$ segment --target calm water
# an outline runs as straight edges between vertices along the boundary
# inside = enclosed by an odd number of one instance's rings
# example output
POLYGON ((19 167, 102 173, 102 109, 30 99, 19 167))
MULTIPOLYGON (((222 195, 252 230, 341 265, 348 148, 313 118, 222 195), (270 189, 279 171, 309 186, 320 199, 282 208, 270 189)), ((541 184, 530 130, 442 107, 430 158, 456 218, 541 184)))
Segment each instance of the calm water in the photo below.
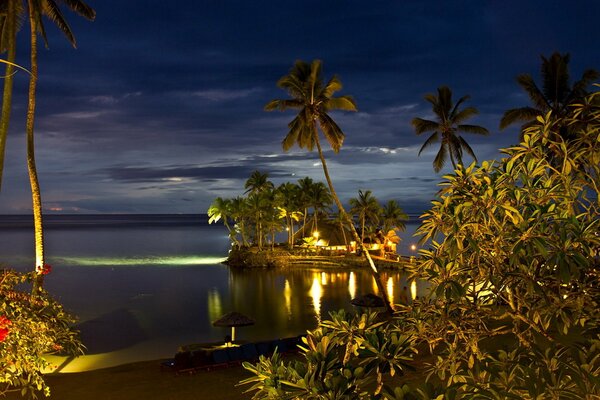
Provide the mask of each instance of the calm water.
MULTIPOLYGON (((288 270, 231 270, 219 262, 227 256, 229 244, 225 229, 221 226, 208 224, 203 216, 79 216, 47 218, 46 241, 47 260, 54 268, 46 280, 46 288, 72 312, 79 317, 82 338, 88 349, 88 356, 75 360, 65 367, 65 371, 95 368, 127 362, 169 357, 183 344, 219 341, 230 332, 225 328, 214 328, 211 322, 229 311, 238 311, 255 318, 256 325, 237 329, 236 335, 239 340, 257 340, 296 335, 314 327, 333 310, 348 308, 350 299, 360 293, 377 292, 374 283, 367 270, 324 270, 308 268, 288 270)), ((33 233, 21 217, 1 216, 0 221, 0 263, 19 269, 26 269, 33 264, 33 233)), ((424 294, 424 285, 407 281, 403 274, 384 272, 383 277, 393 302, 400 303, 424 294)), ((409 223, 400 252, 408 254, 415 226, 409 223)))

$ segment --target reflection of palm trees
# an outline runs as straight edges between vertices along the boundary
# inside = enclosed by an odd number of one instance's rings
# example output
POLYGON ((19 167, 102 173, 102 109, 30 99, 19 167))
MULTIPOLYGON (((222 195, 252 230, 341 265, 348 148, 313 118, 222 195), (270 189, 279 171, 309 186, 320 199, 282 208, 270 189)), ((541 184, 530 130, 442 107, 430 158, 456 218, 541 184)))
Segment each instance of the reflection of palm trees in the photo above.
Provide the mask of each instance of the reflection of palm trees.
MULTIPOLYGON (((300 111, 288 125, 289 130, 282 143, 285 152, 296 144, 301 148, 307 148, 309 151, 316 147, 330 192, 339 210, 351 224, 351 219, 347 214, 334 188, 323 153, 319 137, 319 129, 335 153, 339 152, 345 136, 341 129, 328 113, 333 110, 356 111, 355 101, 349 96, 334 97, 335 92, 339 91, 342 87, 341 81, 334 75, 327 83, 323 83, 321 61, 315 60, 310 64, 300 60, 296 62, 288 75, 282 77, 277 83, 279 87, 287 91, 291 98, 273 100, 265 106, 266 111, 294 109, 300 111)), ((379 280, 379 274, 369 254, 365 251, 365 256, 377 281, 381 293, 385 293, 385 288, 379 280)), ((352 224, 352 232, 357 242, 363 246, 358 235, 352 224)), ((393 312, 392 308, 387 303, 388 311, 393 312)))
POLYGON ((439 88, 437 96, 433 94, 427 94, 424 98, 432 104, 433 109, 436 119, 435 121, 418 118, 414 118, 411 122, 415 129, 417 136, 427 132, 432 132, 419 151, 419 154, 428 147, 439 141, 441 142, 440 148, 433 162, 434 172, 440 172, 449 156, 454 169, 456 169, 457 164, 462 164, 463 149, 477 161, 476 157, 472 149, 459 133, 469 133, 481 135, 488 135, 488 130, 478 125, 469 125, 462 123, 478 113, 477 109, 473 107, 469 107, 459 110, 460 105, 470 97, 464 96, 458 100, 457 104, 453 104, 451 90, 444 86, 439 88))

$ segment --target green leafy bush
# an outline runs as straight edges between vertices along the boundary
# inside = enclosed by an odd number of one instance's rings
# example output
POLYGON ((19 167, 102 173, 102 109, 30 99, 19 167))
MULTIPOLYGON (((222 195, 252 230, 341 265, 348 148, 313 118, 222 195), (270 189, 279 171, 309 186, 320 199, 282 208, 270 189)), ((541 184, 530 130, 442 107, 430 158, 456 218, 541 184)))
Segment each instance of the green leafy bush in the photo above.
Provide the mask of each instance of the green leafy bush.
MULTIPOLYGON (((50 391, 43 378, 42 371, 51 366, 43 355, 50 354, 63 354, 76 356, 82 354, 82 346, 78 338, 78 333, 72 327, 75 319, 65 312, 62 306, 42 290, 39 294, 33 295, 20 290, 32 282, 38 272, 20 273, 13 270, 0 270, 0 396, 17 390, 24 396, 36 397, 36 393, 41 392, 48 397, 50 391)), ((48 265, 39 273, 46 274, 51 271, 48 265)))

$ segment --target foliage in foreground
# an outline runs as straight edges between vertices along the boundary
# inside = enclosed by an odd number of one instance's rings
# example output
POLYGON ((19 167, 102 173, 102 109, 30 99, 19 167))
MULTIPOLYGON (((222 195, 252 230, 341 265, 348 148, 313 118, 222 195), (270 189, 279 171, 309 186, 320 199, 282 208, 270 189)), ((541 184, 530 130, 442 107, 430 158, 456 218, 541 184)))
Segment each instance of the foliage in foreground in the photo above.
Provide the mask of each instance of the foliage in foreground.
MULTIPOLYGON (((43 356, 49 354, 60 354, 76 356, 82 354, 82 346, 78 338, 78 334, 72 327, 75 319, 65 312, 62 306, 42 290, 36 296, 18 289, 30 284, 38 272, 22 273, 7 269, 0 271, 0 397, 11 392, 19 392, 24 396, 36 397, 36 392, 41 392, 48 397, 50 390, 43 380, 42 371, 51 365, 43 356)), ((50 271, 50 267, 46 265, 41 273, 46 274, 50 271)))
POLYGON ((364 399, 369 398, 402 399, 409 387, 392 388, 387 382, 397 374, 401 375, 407 369, 411 368, 410 363, 415 353, 414 338, 403 334, 393 323, 377 322, 377 313, 353 315, 340 311, 331 315, 331 320, 323 321, 318 329, 309 332, 303 340, 304 344, 301 349, 304 360, 285 363, 277 352, 270 359, 262 356, 257 364, 244 363, 244 367, 255 375, 241 382, 241 384, 253 384, 247 391, 256 391, 253 399, 364 399))
POLYGON ((242 383, 254 383, 255 399, 526 399, 598 399, 600 395, 600 91, 573 106, 569 116, 557 118, 548 113, 525 131, 523 144, 504 150, 507 156, 497 164, 485 162, 480 166, 460 167, 448 176, 431 210, 424 214, 419 233, 432 244, 412 270, 412 278, 427 280, 431 286, 430 296, 407 307, 401 307, 391 321, 377 325, 368 315, 353 319, 337 314, 308 335, 303 360, 285 364, 276 356, 245 367, 257 375, 242 383), (416 348, 428 349, 433 361, 425 371, 426 385, 415 382, 393 389, 385 385, 387 371, 404 371, 416 348), (577 134, 567 142, 560 134, 566 125, 577 134))

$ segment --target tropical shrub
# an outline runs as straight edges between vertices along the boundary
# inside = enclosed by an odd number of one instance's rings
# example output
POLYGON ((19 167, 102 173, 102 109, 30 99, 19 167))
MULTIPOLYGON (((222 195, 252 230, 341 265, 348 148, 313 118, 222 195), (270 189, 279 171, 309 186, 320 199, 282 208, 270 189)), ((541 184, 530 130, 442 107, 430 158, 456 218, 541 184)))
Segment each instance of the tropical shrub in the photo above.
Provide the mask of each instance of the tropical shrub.
MULTIPOLYGON (((19 392, 24 396, 34 397, 40 392, 49 397, 50 390, 44 381, 42 373, 51 364, 43 357, 48 354, 62 354, 76 356, 82 354, 82 345, 78 338, 78 333, 72 327, 74 320, 44 289, 33 295, 23 291, 35 278, 38 272, 20 273, 10 269, 0 270, 0 397, 11 392, 19 392)), ((40 272, 45 275, 51 271, 51 267, 46 264, 40 272)))
POLYGON ((600 397, 600 199, 600 93, 596 92, 574 107, 569 117, 556 118, 550 113, 538 118, 536 124, 526 129, 523 143, 503 151, 507 156, 497 164, 485 162, 479 167, 458 168, 454 174, 448 175, 431 210, 423 214, 424 222, 418 232, 433 244, 421 253, 422 258, 413 271, 415 277, 427 279, 432 285, 432 299, 404 312, 404 318, 418 337, 427 342, 437 360, 430 366, 430 376, 439 380, 447 398, 510 398, 521 399, 562 398, 583 399, 600 397), (567 142, 556 132, 564 126, 577 127, 576 138, 567 142))
POLYGON ((308 333, 301 347, 302 360, 284 361, 277 352, 270 358, 262 356, 257 364, 243 363, 244 367, 255 375, 243 381, 242 385, 252 384, 248 392, 255 391, 253 399, 374 399, 401 399, 411 390, 406 386, 392 388, 389 384, 389 380, 411 368, 410 363, 416 351, 413 337, 402 334, 394 325, 386 322, 378 322, 376 312, 357 315, 348 314, 342 310, 336 313, 330 313, 331 320, 323 321, 317 329, 308 333))

